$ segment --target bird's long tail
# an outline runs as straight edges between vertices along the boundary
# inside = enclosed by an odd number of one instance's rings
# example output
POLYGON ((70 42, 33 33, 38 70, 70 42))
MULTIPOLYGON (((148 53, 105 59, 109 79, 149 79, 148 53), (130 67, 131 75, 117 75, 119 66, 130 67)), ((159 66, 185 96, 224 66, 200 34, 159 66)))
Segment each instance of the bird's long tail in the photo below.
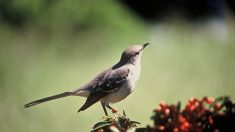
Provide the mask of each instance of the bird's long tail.
POLYGON ((26 108, 40 104, 45 102, 57 99, 72 95, 74 93, 72 92, 65 92, 63 93, 51 96, 37 100, 24 105, 25 109, 26 108))

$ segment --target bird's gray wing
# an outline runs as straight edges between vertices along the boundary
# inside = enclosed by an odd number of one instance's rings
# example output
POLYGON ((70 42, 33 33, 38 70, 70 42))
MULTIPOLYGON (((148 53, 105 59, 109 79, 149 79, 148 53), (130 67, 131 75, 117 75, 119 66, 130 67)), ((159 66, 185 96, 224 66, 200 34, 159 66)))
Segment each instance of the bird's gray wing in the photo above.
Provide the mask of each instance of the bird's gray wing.
POLYGON ((129 69, 127 68, 122 68, 118 69, 111 71, 107 74, 101 79, 98 82, 97 80, 97 84, 93 88, 84 105, 80 108, 78 112, 81 111, 83 111, 98 101, 105 96, 119 89, 126 81, 127 77, 129 73, 129 69))
POLYGON ((105 76, 110 74, 112 70, 111 68, 109 69, 108 69, 102 72, 96 76, 90 81, 84 85, 77 89, 75 89, 72 91, 71 92, 75 94, 78 92, 83 91, 92 91, 92 89, 94 89, 96 87, 97 83, 101 81, 101 80, 105 78, 105 76))

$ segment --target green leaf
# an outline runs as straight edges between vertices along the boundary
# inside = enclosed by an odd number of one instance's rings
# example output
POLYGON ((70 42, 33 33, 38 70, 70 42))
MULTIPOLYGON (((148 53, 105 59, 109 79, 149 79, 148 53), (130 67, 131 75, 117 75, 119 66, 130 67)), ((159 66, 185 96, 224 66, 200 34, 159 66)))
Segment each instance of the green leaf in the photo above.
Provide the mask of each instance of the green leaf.
POLYGON ((126 114, 124 110, 123 109, 123 114, 126 118, 126 114))
POLYGON ((112 122, 110 121, 102 121, 104 122, 99 122, 96 124, 94 126, 92 130, 93 131, 97 131, 95 130, 102 129, 104 127, 112 125, 112 122))

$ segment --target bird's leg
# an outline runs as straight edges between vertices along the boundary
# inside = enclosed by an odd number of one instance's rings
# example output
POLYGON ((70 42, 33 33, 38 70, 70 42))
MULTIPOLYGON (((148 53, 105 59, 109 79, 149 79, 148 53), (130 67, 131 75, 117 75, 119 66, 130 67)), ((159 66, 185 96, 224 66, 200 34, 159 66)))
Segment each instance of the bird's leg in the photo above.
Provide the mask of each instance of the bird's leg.
POLYGON ((118 111, 110 106, 109 105, 105 106, 110 109, 111 111, 112 109, 112 113, 117 113, 118 111))
POLYGON ((101 103, 106 116, 108 116, 108 115, 105 105, 102 103, 101 103))

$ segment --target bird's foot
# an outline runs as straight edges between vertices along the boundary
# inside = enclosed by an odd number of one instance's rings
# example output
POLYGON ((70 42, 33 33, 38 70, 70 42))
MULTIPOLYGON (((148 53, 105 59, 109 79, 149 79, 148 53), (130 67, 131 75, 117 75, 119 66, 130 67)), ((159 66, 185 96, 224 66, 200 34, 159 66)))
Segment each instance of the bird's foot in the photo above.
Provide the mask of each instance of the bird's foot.
POLYGON ((118 111, 116 109, 112 108, 112 113, 117 114, 118 111))
POLYGON ((115 119, 117 119, 117 118, 119 115, 117 110, 113 108, 111 108, 111 112, 112 112, 115 119))

